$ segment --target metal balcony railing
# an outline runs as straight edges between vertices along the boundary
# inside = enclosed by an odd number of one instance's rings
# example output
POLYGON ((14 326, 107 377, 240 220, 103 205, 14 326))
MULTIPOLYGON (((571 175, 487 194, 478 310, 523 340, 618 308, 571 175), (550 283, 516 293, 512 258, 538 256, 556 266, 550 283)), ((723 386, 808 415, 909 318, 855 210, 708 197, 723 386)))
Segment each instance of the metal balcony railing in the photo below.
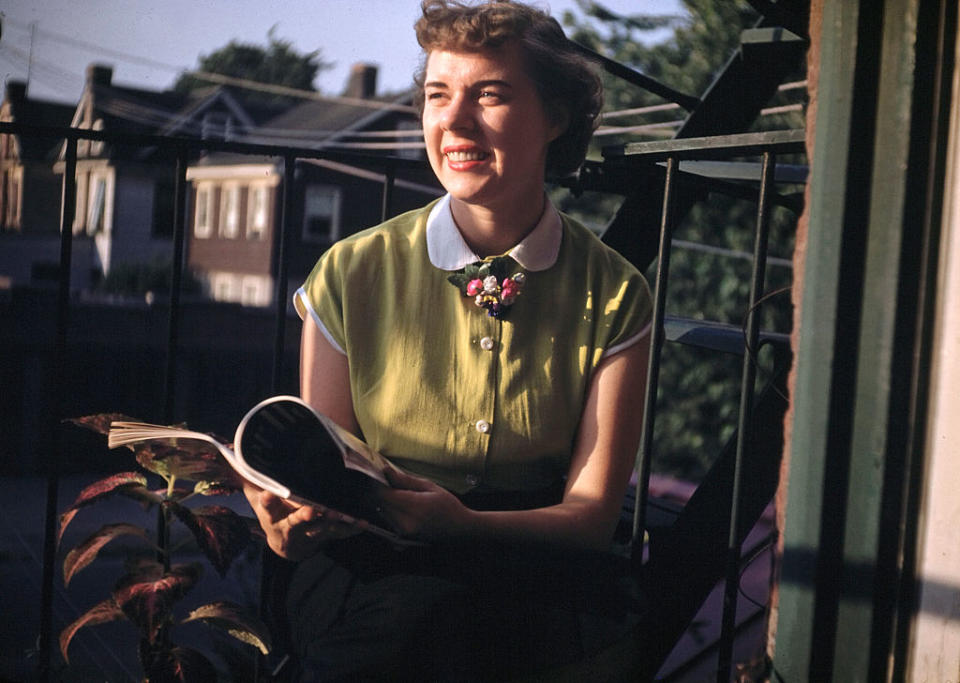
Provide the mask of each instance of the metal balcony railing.
MULTIPOLYGON (((651 352, 641 448, 638 455, 632 538, 636 558, 635 575, 641 582, 675 582, 693 577, 697 585, 658 605, 646 624, 632 634, 639 651, 647 652, 649 675, 653 675, 693 616, 709 590, 722 575, 725 581, 721 638, 719 643, 718 680, 730 680, 743 539, 771 498, 776 480, 782 434, 775 429, 757 429, 759 421, 776 421, 777 409, 767 410, 757 404, 755 355, 762 344, 772 345, 781 370, 790 364, 785 335, 762 333, 754 310, 763 296, 771 204, 792 204, 775 192, 776 156, 803 152, 803 131, 781 131, 627 145, 590 172, 614 174, 629 184, 631 175, 664 174, 651 352), (643 554, 661 349, 668 340, 739 353, 743 356, 738 428, 714 469, 677 520, 675 538, 659 552, 653 547, 645 563, 643 554), (757 210, 749 304, 744 328, 671 319, 665 312, 673 233, 679 219, 675 201, 679 187, 692 185, 754 196, 757 210), (759 183, 749 188, 683 172, 681 164, 691 160, 760 158, 759 183), (692 560, 687 544, 700 544, 697 567, 688 567, 669 578, 669 563, 692 560), (726 515, 716 515, 717 505, 726 505, 726 515)), ((399 171, 423 167, 423 162, 304 148, 0 123, 0 133, 62 139, 64 167, 60 225, 60 261, 53 357, 54 376, 63 384, 68 345, 67 333, 72 304, 70 284, 78 141, 87 140, 166 150, 175 155, 174 223, 171 241, 173 272, 165 350, 166 366, 162 388, 165 419, 174 420, 182 302, 179 294, 183 271, 187 208, 187 166, 202 153, 221 152, 283 159, 282 207, 273 265, 276 281, 272 309, 274 318, 272 362, 273 389, 281 391, 288 302, 286 249, 296 213, 293 179, 298 159, 328 159, 379 170, 383 174, 381 210, 384 219, 392 214, 394 183, 399 171)), ((59 473, 57 454, 48 476, 39 649, 42 663, 48 662, 52 639, 52 614, 59 473)), ((784 392, 781 372, 777 378, 779 396, 784 392)), ((55 419, 68 417, 60 410, 55 419)), ((672 592, 660 586, 657 593, 672 592)))

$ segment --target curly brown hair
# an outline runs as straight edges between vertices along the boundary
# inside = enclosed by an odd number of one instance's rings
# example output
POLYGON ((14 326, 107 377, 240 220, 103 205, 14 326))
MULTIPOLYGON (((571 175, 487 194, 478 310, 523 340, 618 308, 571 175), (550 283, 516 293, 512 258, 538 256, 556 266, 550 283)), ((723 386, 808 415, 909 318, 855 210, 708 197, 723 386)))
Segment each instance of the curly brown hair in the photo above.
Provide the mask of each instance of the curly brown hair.
POLYGON ((547 175, 559 177, 576 171, 585 158, 587 147, 598 122, 603 102, 603 95, 601 82, 592 65, 567 39, 559 23, 543 11, 512 0, 487 0, 480 4, 472 5, 456 0, 422 0, 422 15, 415 25, 417 39, 424 52, 420 68, 415 77, 419 107, 423 106, 423 89, 427 57, 431 51, 445 49, 466 51, 495 48, 515 39, 520 47, 527 69, 547 113, 554 122, 567 122, 567 129, 549 145, 546 163, 547 175))

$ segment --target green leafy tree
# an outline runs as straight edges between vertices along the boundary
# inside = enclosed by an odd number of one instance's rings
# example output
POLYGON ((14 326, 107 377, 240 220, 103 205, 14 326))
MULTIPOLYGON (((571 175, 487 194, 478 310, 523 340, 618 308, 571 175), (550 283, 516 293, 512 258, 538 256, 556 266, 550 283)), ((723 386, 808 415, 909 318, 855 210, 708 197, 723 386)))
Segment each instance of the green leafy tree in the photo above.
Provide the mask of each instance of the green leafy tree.
MULTIPOLYGON (((208 55, 200 55, 196 72, 213 73, 239 79, 309 91, 316 91, 314 84, 318 73, 331 67, 331 63, 323 61, 320 49, 306 54, 296 51, 291 42, 277 37, 275 26, 267 34, 267 46, 261 46, 232 41, 208 55)), ((211 85, 211 81, 193 72, 183 72, 174 85, 174 90, 178 92, 188 92, 211 85)), ((250 90, 243 91, 245 100, 257 102, 274 102, 284 96, 250 90)))
MULTIPOLYGON (((590 0, 578 0, 580 13, 566 12, 563 20, 570 38, 688 95, 701 97, 739 46, 741 32, 755 24, 757 15, 745 1, 683 0, 684 15, 619 15, 590 0), (666 31, 670 36, 656 43, 651 37, 666 31)), ((748 304, 751 261, 743 255, 751 253, 756 215, 756 204, 714 193, 692 208, 673 236, 685 246, 673 247, 667 305, 668 315, 742 325, 748 304)), ((662 359, 654 470, 699 480, 735 427, 737 420, 741 358, 675 345, 666 345, 662 359)), ((606 112, 665 104, 660 97, 604 73, 606 112)), ((586 194, 578 200, 560 193, 554 196, 563 208, 597 227, 605 225, 619 204, 620 198, 586 194)), ((790 259, 796 216, 786 209, 773 210, 770 255, 790 259)), ((788 295, 773 296, 761 309, 763 329, 786 332, 791 324, 788 295)), ((669 108, 644 114, 641 118, 608 118, 604 124, 622 126, 683 120, 683 109, 669 108)), ((754 129, 803 127, 802 111, 758 119, 754 129)), ((767 293, 790 286, 792 270, 779 262, 767 268, 767 293)), ((641 136, 597 136, 604 147, 628 141, 672 136, 676 126, 668 126, 641 136)), ((800 89, 779 95, 769 106, 797 101, 800 89)), ((764 356, 760 359, 761 368, 771 365, 764 356)), ((780 187, 780 191, 800 190, 780 187)))

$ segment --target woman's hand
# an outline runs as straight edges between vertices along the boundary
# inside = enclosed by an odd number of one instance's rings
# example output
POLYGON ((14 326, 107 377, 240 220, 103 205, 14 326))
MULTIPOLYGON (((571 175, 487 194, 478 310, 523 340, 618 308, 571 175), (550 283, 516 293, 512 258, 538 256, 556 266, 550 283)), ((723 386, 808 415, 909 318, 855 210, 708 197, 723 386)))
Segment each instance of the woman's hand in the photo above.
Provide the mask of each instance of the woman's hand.
POLYGON ((247 482, 244 486, 244 492, 265 534, 270 548, 279 556, 295 562, 316 552, 324 542, 352 536, 368 528, 366 523, 331 509, 318 506, 299 505, 258 488, 247 482))
POLYGON ((388 468, 384 473, 393 488, 384 487, 378 494, 379 504, 382 515, 401 536, 423 539, 434 539, 464 534, 469 528, 472 512, 452 493, 427 479, 388 468))

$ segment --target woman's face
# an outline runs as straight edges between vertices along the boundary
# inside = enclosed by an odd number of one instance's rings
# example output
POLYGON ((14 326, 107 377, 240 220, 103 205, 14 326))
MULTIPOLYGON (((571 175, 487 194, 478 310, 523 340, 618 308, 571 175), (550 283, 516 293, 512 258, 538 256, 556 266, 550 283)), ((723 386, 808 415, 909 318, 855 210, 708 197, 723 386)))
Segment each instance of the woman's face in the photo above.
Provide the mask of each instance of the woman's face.
POLYGON ((543 188, 546 154, 549 143, 562 132, 561 126, 550 121, 533 83, 525 71, 519 47, 512 42, 499 48, 468 52, 433 50, 427 60, 424 84, 425 101, 422 119, 427 152, 433 169, 444 188, 456 199, 494 209, 515 207, 515 202, 538 200, 543 188))

